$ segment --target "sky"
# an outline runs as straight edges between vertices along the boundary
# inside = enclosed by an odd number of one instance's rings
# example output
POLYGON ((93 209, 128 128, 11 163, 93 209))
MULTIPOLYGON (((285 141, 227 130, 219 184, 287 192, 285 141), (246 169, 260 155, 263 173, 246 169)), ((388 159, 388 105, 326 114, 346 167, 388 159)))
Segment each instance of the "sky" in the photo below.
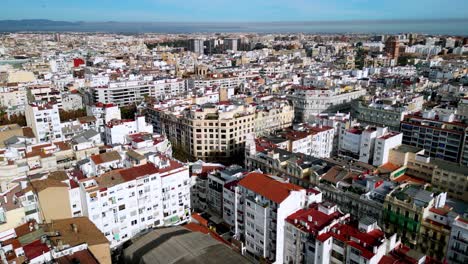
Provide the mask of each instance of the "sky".
POLYGON ((251 22, 294 21, 331 21, 354 20, 387 20, 410 19, 468 19, 468 0, 124 0, 0 0, 0 20, 11 19, 45 19, 67 21, 107 21, 130 22, 251 22))

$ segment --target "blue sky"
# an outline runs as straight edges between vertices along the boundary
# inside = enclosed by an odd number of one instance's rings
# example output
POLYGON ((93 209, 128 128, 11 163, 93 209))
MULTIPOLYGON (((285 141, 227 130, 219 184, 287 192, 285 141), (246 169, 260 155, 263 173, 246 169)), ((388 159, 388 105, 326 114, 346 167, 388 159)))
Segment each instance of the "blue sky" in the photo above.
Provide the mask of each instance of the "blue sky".
POLYGON ((125 0, 0 0, 0 19, 44 19, 74 21, 107 21, 144 22, 169 21, 198 22, 217 21, 221 22, 242 21, 315 21, 396 19, 429 19, 468 18, 468 0, 125 0))

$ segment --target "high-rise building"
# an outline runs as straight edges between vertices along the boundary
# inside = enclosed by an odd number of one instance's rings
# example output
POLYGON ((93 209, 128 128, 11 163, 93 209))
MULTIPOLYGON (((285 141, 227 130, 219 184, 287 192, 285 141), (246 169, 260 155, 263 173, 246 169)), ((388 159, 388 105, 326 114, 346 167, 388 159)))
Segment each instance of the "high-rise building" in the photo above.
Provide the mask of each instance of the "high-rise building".
POLYGON ((245 243, 247 254, 254 257, 261 258, 277 263, 285 263, 283 258, 284 246, 284 230, 286 217, 309 204, 321 202, 321 193, 316 190, 307 190, 299 186, 285 182, 280 178, 276 178, 268 175, 256 172, 252 172, 238 182, 240 199, 236 201, 239 205, 236 212, 238 225, 235 226, 235 237, 245 243))
POLYGON ((399 41, 398 37, 392 36, 387 39, 385 43, 385 50, 389 57, 396 60, 399 56, 399 41))
POLYGON ((188 50, 194 52, 194 53, 203 54, 204 52, 204 40, 202 39, 190 39, 188 42, 188 50))
POLYGON ((236 51, 238 50, 238 44, 239 40, 236 38, 227 38, 225 39, 224 40, 224 45, 226 50, 230 50, 235 52, 236 51))

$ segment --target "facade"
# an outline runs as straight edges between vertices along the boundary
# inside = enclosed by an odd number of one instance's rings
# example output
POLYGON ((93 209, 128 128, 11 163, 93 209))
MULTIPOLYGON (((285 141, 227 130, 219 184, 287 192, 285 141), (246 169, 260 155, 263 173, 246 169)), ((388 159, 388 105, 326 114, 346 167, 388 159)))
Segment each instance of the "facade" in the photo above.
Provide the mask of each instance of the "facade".
MULTIPOLYGON (((326 263, 326 259, 322 259, 325 252, 320 252, 321 244, 319 238, 325 237, 332 227, 341 222, 345 222, 349 215, 344 215, 339 211, 337 206, 328 202, 321 202, 323 203, 313 204, 307 208, 301 209, 287 217, 285 224, 284 263, 326 263)), ((327 256, 331 253, 327 252, 327 256)))
POLYGON ((81 95, 77 93, 70 93, 68 94, 64 94, 62 100, 62 108, 66 111, 74 110, 78 110, 83 108, 83 99, 81 95))
POLYGON ((125 81, 123 82, 112 82, 105 86, 91 87, 90 90, 92 97, 92 102, 96 103, 100 102, 104 104, 110 104, 110 103, 118 105, 119 107, 141 102, 145 96, 150 96, 151 90, 153 89, 153 85, 147 81, 125 81))
POLYGON ((188 42, 188 50, 194 52, 194 53, 203 54, 204 52, 204 40, 202 39, 190 39, 188 42))
POLYGON ((423 220, 429 215, 429 210, 432 208, 439 208, 444 207, 445 201, 446 193, 442 193, 437 195, 433 193, 416 186, 406 185, 405 184, 399 186, 386 196, 383 208, 384 210, 384 224, 385 232, 398 234, 398 238, 405 244, 414 249, 421 245, 419 243, 423 220))
POLYGON ((120 120, 121 118, 121 113, 119 107, 113 103, 105 104, 99 102, 95 104, 90 106, 88 105, 86 106, 87 116, 94 117, 95 117, 97 129, 99 129, 100 134, 101 133, 105 133, 104 132, 105 125, 114 119, 120 120))
POLYGON ((127 135, 139 133, 148 133, 153 134, 153 129, 152 125, 146 123, 144 116, 137 116, 135 120, 118 120, 116 119, 112 120, 105 125, 105 134, 106 144, 110 145, 121 144, 126 144, 131 143, 127 141, 127 135))
POLYGON ((460 164, 450 162, 437 159, 433 159, 429 162, 435 165, 432 171, 432 177, 431 183, 436 189, 447 193, 449 197, 450 197, 468 202, 467 192, 468 190, 468 167, 460 164))
POLYGON ((313 87, 296 86, 292 94, 288 95, 288 98, 293 102, 295 113, 295 121, 302 122, 308 122, 313 120, 312 117, 322 113, 331 113, 349 108, 352 101, 366 94, 365 89, 357 88, 345 92, 338 88, 330 89, 321 89, 313 87))
POLYGON ((389 156, 390 150, 402 144, 402 140, 403 134, 401 133, 394 132, 390 132, 376 138, 373 156, 373 160, 372 165, 377 166, 379 166, 387 163, 389 159, 389 156))
POLYGON ((284 263, 283 253, 284 243, 284 232, 285 220, 287 216, 296 211, 311 203, 321 201, 321 194, 315 190, 307 190, 300 187, 283 181, 279 178, 275 178, 261 173, 253 172, 244 177, 238 184, 239 190, 239 203, 237 213, 236 211, 238 224, 234 233, 236 238, 244 243, 247 255, 257 259, 265 259, 277 263, 284 263))
POLYGON ((158 125, 155 130, 166 136, 173 144, 183 147, 184 151, 195 159, 209 160, 213 160, 214 158, 227 159, 241 155, 244 150, 246 135, 251 133, 255 133, 255 128, 260 133, 277 130, 291 125, 292 110, 288 104, 281 104, 266 113, 262 111, 257 111, 257 106, 251 105, 220 105, 207 104, 203 105, 195 105, 190 109, 184 109, 179 112, 175 112, 170 109, 162 109, 149 112, 147 113, 153 115, 148 118, 158 125))
POLYGON ((450 263, 466 263, 468 260, 468 221, 464 217, 458 216, 454 221, 452 227, 448 244, 447 251, 446 260, 450 263))
POLYGON ((418 115, 406 115, 401 124, 401 131, 403 134, 403 144, 410 145, 425 149, 427 155, 449 161, 464 164, 467 162, 462 155, 465 146, 464 142, 468 129, 468 125, 456 121, 453 114, 444 115, 442 114, 437 114, 433 111, 429 111, 418 115))
MULTIPOLYGON (((400 122, 403 121, 404 116, 410 112, 409 108, 401 107, 397 107, 381 104, 374 104, 376 103, 367 104, 362 101, 358 101, 353 104, 353 111, 355 112, 355 116, 358 122, 365 124, 377 126, 389 127, 390 130, 395 131, 399 131, 400 127, 400 122)), ((421 95, 413 100, 421 101, 421 108, 424 101, 421 95)), ((411 111, 417 111, 421 109, 416 108, 411 111)))
POLYGON ((42 85, 44 86, 37 85, 39 86, 32 86, 28 87, 28 91, 33 99, 35 101, 44 102, 42 103, 51 102, 57 104, 60 109, 62 109, 63 105, 62 104, 62 96, 60 91, 47 85, 42 85))
POLYGON ((153 227, 171 226, 186 223, 190 217, 190 180, 188 168, 174 160, 161 156, 156 156, 152 160, 156 162, 121 170, 110 171, 97 177, 82 179, 79 183, 84 198, 83 212, 104 234, 111 244, 111 248, 120 245, 145 229, 153 227))
POLYGON ((227 38, 225 39, 224 40, 224 45, 226 50, 230 50, 236 52, 238 49, 239 39, 235 38, 227 38))
POLYGON ((154 86, 150 91, 150 95, 153 97, 160 99, 169 99, 176 96, 185 94, 187 92, 186 85, 186 81, 182 79, 177 79, 173 78, 175 79, 167 79, 155 80, 153 84, 154 86))
POLYGON ((49 103, 35 103, 27 105, 25 113, 26 117, 27 125, 32 128, 34 134, 38 142, 49 142, 62 141, 63 137, 61 128, 60 123, 59 108, 57 104, 49 103))

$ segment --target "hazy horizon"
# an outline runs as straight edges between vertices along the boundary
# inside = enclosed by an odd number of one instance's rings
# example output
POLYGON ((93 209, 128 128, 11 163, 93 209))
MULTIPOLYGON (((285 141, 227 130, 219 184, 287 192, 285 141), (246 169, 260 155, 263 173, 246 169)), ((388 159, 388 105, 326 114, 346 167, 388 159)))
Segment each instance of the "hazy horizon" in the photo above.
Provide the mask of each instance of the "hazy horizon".
POLYGON ((236 32, 253 33, 328 33, 332 34, 345 33, 387 33, 391 34, 412 32, 416 33, 448 35, 468 35, 468 19, 433 19, 367 20, 325 21, 299 21, 243 22, 130 22, 108 21, 95 22, 91 21, 61 21, 42 19, 6 20, 0 20, 0 32, 19 32, 23 31, 40 32, 98 32, 121 33, 214 33, 221 32, 232 33, 236 32))

